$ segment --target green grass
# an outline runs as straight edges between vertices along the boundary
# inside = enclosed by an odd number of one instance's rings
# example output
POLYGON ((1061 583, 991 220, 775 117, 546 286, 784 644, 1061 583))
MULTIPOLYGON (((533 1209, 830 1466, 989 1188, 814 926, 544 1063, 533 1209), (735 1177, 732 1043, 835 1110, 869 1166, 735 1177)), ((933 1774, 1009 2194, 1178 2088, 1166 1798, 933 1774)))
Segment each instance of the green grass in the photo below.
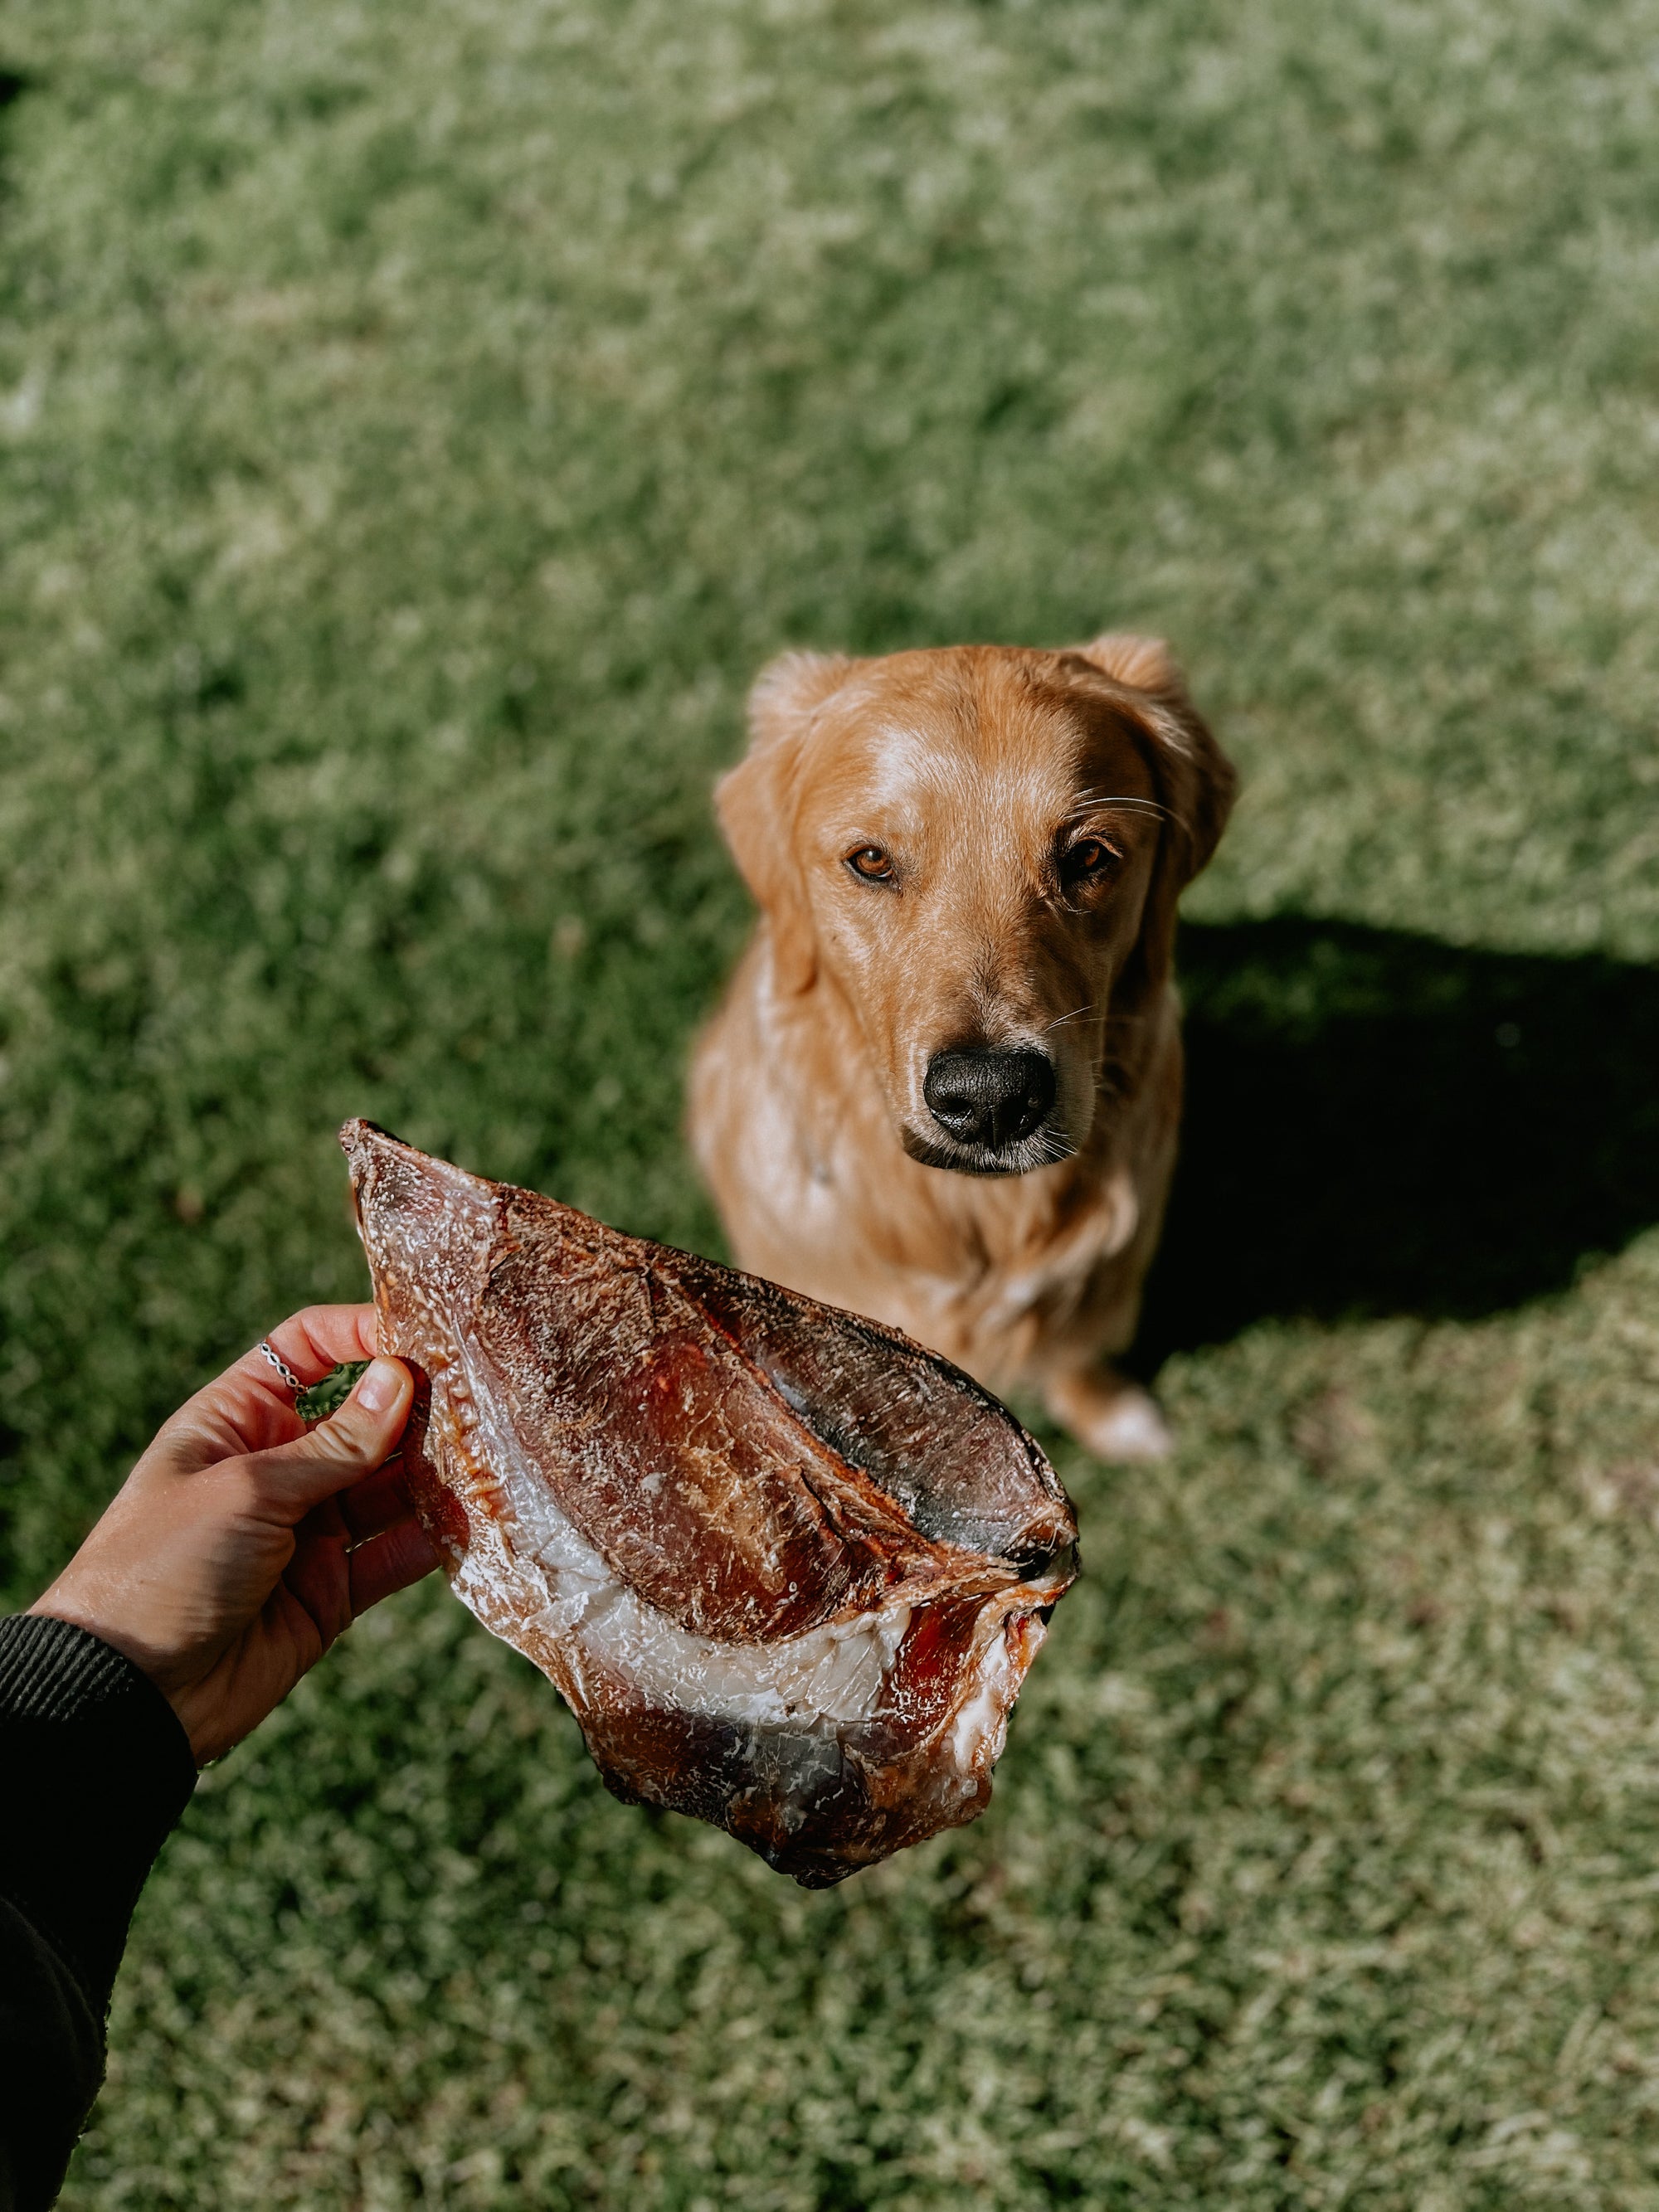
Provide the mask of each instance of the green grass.
POLYGON ((753 668, 776 647, 1081 637, 1110 623, 1172 635, 1248 781, 1235 829, 1191 907, 1195 1091, 1188 1179, 1149 1326, 1182 1449, 1166 1473, 1109 1476, 1068 1457, 1089 1566, 1022 1701, 990 1816, 825 1896, 796 1893, 720 1835, 610 1802, 550 1691, 431 1587, 374 1615, 258 1736, 209 1777, 145 1896, 115 2005, 112 2081, 70 2182, 75 2209, 606 2206, 623 2212, 1017 2207, 1659 2208, 1659 406, 1654 0, 12 0, 0 60, 22 86, 0 118, 0 1523, 12 1596, 37 1590, 177 1397, 299 1302, 362 1289, 332 1129, 349 1112, 661 1237, 714 1243, 677 1132, 684 1048, 747 927, 707 807, 753 668))

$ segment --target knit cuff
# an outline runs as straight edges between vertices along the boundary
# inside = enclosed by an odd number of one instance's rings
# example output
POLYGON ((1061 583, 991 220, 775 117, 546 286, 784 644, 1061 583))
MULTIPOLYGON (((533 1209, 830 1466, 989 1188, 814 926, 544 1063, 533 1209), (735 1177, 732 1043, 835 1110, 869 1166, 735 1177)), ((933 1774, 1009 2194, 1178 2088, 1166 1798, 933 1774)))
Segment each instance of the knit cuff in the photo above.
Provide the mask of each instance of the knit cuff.
POLYGON ((58 1948, 100 2006, 107 2000, 133 1905, 161 1844, 187 1803, 197 1778, 186 1733, 163 1695, 133 1662, 85 1629, 48 1617, 25 1615, 0 1620, 0 1768, 10 1783, 9 1818, 0 1824, 0 1889, 58 1948))
POLYGON ((56 1618, 26 1614, 0 1620, 0 1718, 68 1722, 94 1705, 125 1693, 149 1698, 180 1735, 183 1732, 165 1698, 132 1661, 90 1632, 56 1618))

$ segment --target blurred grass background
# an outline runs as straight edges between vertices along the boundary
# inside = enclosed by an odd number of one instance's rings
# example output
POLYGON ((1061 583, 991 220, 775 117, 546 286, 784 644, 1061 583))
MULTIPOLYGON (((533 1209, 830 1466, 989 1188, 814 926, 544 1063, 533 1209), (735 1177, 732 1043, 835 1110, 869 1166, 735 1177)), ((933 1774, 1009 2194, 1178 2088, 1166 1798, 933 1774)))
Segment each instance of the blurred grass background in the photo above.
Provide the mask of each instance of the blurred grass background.
POLYGON ((707 805, 754 667, 777 647, 1081 638, 1109 623, 1170 635, 1249 783, 1224 854, 1192 901, 1193 1139, 1146 1344, 1182 1439, 1168 1471, 1110 1475, 1066 1455, 1089 1565, 1021 1705, 990 1816, 826 1896, 797 1893, 720 1836, 611 1802, 546 1686, 428 1587, 372 1616, 259 1736, 208 1777, 143 1905, 114 2012, 112 2077, 65 2200, 75 2208, 728 2207, 1659 2207, 1659 762, 1652 712, 1659 659, 1659 11, 1651 0, 13 0, 0 21, 0 1525, 13 1598, 40 1588, 177 1397, 296 1304, 362 1291, 332 1129, 349 1112, 645 1232, 718 1249, 678 1135, 684 1048, 747 927, 707 805))

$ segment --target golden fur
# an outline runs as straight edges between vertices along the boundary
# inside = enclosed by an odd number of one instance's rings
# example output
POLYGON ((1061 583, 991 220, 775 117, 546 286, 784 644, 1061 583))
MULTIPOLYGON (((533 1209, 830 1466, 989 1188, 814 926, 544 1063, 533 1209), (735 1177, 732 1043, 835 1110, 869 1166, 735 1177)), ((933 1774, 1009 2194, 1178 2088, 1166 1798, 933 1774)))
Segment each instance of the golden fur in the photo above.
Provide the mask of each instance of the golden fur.
POLYGON ((1032 1387, 1079 1440, 1107 1457, 1147 1456, 1167 1443, 1154 1407, 1104 1364, 1131 1341, 1173 1166, 1182 1091, 1182 1048, 1170 969, 1176 897, 1212 855, 1231 805, 1235 779, 1159 643, 1112 635, 1069 651, 966 647, 857 659, 793 653, 764 670, 751 694, 751 744, 716 792, 720 823, 763 914, 759 927, 696 1053, 690 1132, 740 1266, 901 1327, 996 1388, 1032 1387), (1043 1052, 1052 1060, 1054 1103, 1045 1125, 1008 1153, 1015 1171, 959 1173, 927 1162, 942 1133, 921 1092, 933 1055, 960 1050, 1043 1052))

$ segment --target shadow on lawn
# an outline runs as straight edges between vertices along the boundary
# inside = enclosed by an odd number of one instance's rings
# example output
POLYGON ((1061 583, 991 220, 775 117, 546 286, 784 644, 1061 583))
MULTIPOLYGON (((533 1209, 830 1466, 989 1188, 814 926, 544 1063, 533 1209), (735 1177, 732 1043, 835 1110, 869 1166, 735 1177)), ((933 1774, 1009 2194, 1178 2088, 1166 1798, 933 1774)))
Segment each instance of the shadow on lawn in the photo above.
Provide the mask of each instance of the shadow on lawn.
POLYGON ((1659 1218, 1659 970, 1595 957, 1556 958, 1462 951, 1431 939, 1331 922, 1284 919, 1182 930, 1180 967, 1188 1005, 1188 1101, 1181 1166, 1133 1364, 1148 1373, 1171 1351, 1223 1340, 1268 1315, 1477 1316, 1568 1284, 1584 1255, 1614 1250, 1659 1218))

